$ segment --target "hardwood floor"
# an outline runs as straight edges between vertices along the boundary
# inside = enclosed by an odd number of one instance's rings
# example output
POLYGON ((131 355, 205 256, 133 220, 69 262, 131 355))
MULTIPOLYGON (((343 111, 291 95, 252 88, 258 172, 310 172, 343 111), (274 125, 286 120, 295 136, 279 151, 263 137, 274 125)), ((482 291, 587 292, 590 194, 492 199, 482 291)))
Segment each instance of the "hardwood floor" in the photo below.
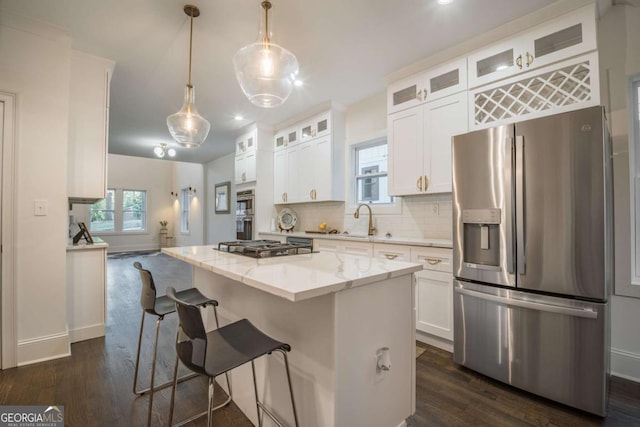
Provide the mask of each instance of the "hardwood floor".
MULTIPOLYGON (((148 400, 146 396, 137 397, 131 391, 141 310, 139 305, 140 283, 138 273, 131 265, 137 260, 152 271, 159 292, 164 293, 168 285, 181 289, 189 287, 191 282, 191 267, 175 259, 157 253, 114 257, 108 259, 108 311, 106 337, 72 344, 72 357, 0 371, 0 405, 65 405, 65 426, 143 426, 146 422, 148 400)), ((611 381, 610 415, 604 420, 520 391, 453 364, 451 354, 425 345, 425 351, 417 360, 417 412, 408 422, 409 426, 533 426, 583 426, 587 425, 640 426, 640 384, 616 378, 611 381)), ((175 422, 206 409, 206 379, 189 380, 178 387, 175 422)), ((168 317, 162 322, 156 381, 163 382, 170 379, 173 365, 176 315, 168 317)), ((234 404, 214 413, 214 425, 234 427, 252 426, 250 422, 234 404)), ((155 319, 148 315, 145 324, 145 334, 141 365, 140 385, 149 382, 152 337, 155 319)), ((153 426, 167 425, 170 388, 155 394, 154 403, 153 426)), ((222 401, 225 396, 218 388, 216 401, 222 401)), ((203 418, 190 425, 201 426, 207 424, 203 418)))

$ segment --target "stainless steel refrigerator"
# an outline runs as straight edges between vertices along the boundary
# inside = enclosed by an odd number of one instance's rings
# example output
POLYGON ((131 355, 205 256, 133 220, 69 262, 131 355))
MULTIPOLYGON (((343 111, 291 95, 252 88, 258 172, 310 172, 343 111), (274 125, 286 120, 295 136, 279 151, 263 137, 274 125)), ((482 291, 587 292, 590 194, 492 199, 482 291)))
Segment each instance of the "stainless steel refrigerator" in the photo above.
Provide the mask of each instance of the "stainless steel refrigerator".
POLYGON ((612 207, 611 148, 602 107, 595 107, 454 136, 452 145, 453 181, 454 361, 473 370, 541 396, 602 416, 606 415, 610 344, 608 300, 612 283, 612 207))

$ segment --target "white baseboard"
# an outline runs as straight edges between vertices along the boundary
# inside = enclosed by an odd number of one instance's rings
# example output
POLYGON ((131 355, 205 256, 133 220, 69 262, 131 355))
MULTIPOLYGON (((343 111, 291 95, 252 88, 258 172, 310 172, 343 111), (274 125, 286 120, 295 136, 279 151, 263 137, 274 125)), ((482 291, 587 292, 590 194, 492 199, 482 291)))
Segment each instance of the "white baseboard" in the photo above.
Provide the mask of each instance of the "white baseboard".
POLYGON ((21 366, 69 356, 71 355, 70 348, 69 334, 66 331, 65 333, 55 334, 26 340, 18 341, 17 352, 17 366, 21 366))
POLYGON ((417 330, 416 333, 416 340, 429 345, 433 346, 453 354, 453 342, 437 337, 433 336, 417 330))
POLYGON ((93 325, 75 329, 73 330, 69 330, 69 342, 73 343, 90 339, 105 336, 105 324, 97 324, 93 325))
POLYGON ((637 382, 640 382, 640 355, 617 349, 611 348, 611 374, 615 376, 637 382))

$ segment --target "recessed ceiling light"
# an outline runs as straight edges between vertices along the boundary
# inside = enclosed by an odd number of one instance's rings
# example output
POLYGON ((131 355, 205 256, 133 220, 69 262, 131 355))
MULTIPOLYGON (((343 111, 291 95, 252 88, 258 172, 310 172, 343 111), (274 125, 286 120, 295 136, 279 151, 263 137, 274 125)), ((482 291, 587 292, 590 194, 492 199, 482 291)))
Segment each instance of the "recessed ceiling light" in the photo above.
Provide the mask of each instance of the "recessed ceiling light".
POLYGON ((234 120, 239 121, 243 120, 245 118, 241 115, 235 115, 234 118, 234 120))
POLYGON ((304 84, 302 80, 298 79, 297 78, 294 82, 294 84, 296 87, 300 87, 304 84))
POLYGON ((453 2, 453 0, 437 0, 438 4, 443 5, 449 4, 453 2))

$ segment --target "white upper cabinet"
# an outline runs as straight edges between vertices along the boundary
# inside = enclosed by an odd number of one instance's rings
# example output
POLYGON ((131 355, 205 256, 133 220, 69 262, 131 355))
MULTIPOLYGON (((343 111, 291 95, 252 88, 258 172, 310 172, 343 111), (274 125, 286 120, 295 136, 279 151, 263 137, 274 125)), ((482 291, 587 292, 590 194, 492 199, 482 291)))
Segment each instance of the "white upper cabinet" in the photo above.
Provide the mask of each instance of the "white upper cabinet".
POLYGON ((244 134, 237 138, 236 143, 235 172, 235 183, 240 184, 252 182, 256 181, 257 157, 257 130, 255 129, 244 134))
POLYGON ((344 113, 336 110, 330 110, 299 122, 296 126, 277 132, 275 139, 274 168, 274 203, 278 204, 344 200, 344 113))
POLYGON ((473 88, 572 57, 593 50, 597 49, 596 30, 596 18, 595 5, 592 4, 533 28, 508 39, 474 52, 468 57, 469 73, 469 87, 473 88))
POLYGON ((115 62, 80 52, 72 51, 71 62, 69 129, 68 160, 68 197, 73 199, 98 200, 105 197, 107 182, 106 177, 108 138, 109 108, 109 92, 110 78, 115 62))
POLYGON ((467 88, 467 62, 466 58, 461 58, 431 69, 425 72, 420 73, 390 85, 388 89, 388 99, 387 110, 388 114, 394 113, 400 111, 462 91, 467 88))
POLYGON ((326 112, 322 113, 300 123, 300 137, 301 141, 306 141, 311 139, 328 135, 331 133, 331 110, 326 112))
POLYGON ((466 91, 442 98, 388 116, 389 148, 390 157, 389 168, 389 194, 394 196, 451 192, 452 185, 451 164, 451 137, 468 131, 467 121, 468 113, 466 91))
POLYGON ((282 130, 277 133, 274 138, 274 151, 276 151, 298 143, 300 142, 300 136, 299 129, 297 126, 282 130))

